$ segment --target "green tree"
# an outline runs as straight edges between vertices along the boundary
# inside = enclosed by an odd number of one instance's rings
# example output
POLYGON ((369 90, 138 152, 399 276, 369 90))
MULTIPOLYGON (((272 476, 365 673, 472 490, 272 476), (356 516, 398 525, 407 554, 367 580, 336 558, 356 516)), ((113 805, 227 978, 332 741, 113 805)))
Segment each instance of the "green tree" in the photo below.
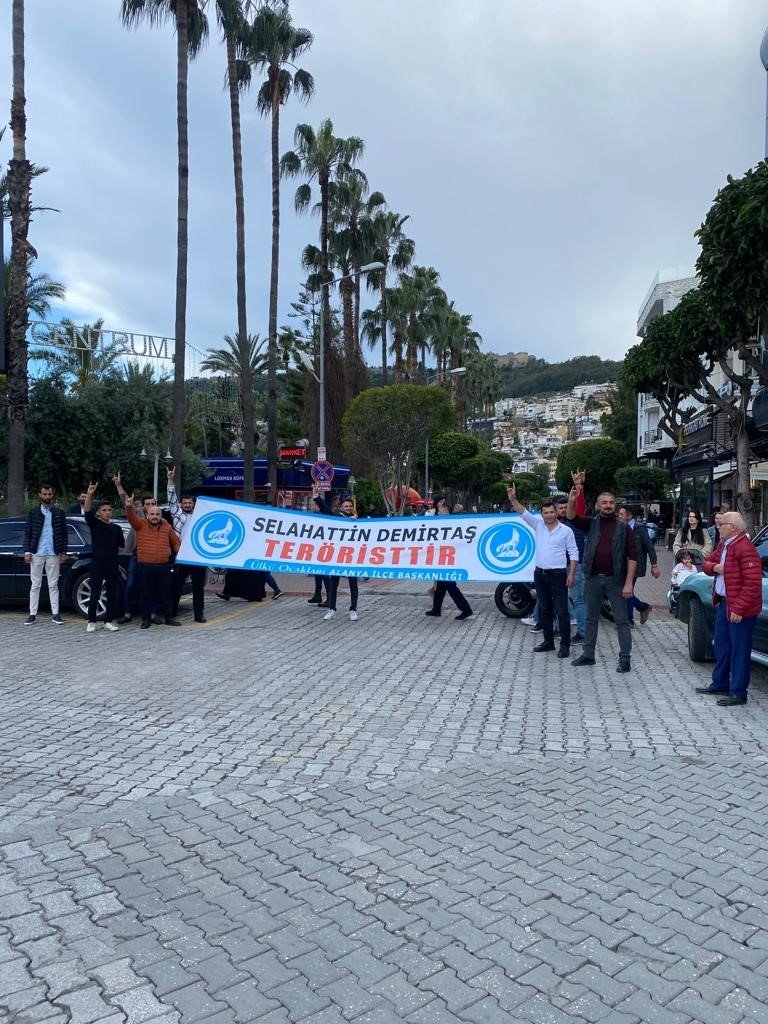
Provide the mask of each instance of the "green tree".
POLYGON ((453 431, 437 435, 434 439, 430 439, 429 457, 430 461, 430 473, 432 480, 441 487, 460 488, 464 483, 464 465, 480 453, 480 443, 474 436, 453 431))
POLYGON ((382 382, 385 387, 388 383, 388 368, 387 363, 388 345, 387 275, 390 266, 399 271, 405 271, 412 262, 415 250, 414 242, 404 234, 403 227, 409 216, 378 210, 366 224, 365 228, 367 235, 366 244, 370 253, 371 261, 383 262, 385 270, 372 272, 367 275, 368 288, 380 290, 380 301, 377 311, 365 320, 364 335, 373 346, 378 340, 381 344, 382 360, 382 382))
MULTIPOLYGON (((241 368, 239 343, 237 339, 230 336, 224 336, 225 348, 209 349, 206 358, 201 365, 201 371, 219 373, 240 380, 241 368)), ((252 380, 259 377, 263 372, 265 362, 264 341, 256 334, 248 337, 248 361, 252 380)), ((240 381, 241 389, 245 382, 240 381)))
POLYGON ((75 392, 82 392, 88 384, 96 380, 103 379, 116 371, 119 362, 125 354, 125 347, 119 342, 105 342, 102 332, 104 321, 100 319, 91 324, 76 325, 70 318, 63 318, 60 325, 52 330, 47 330, 44 336, 37 334, 29 353, 31 359, 46 361, 48 372, 61 376, 75 392))
POLYGON ((536 474, 528 472, 521 472, 514 474, 514 479, 517 492, 517 496, 521 503, 529 506, 533 504, 539 504, 545 497, 549 496, 549 489, 536 474))
POLYGON ((146 20, 151 27, 168 21, 174 22, 177 40, 177 172, 178 194, 174 372, 172 398, 171 450, 177 469, 177 486, 181 487, 185 407, 185 372, 188 236, 189 162, 187 93, 189 59, 198 53, 207 35, 208 28, 207 21, 196 0, 121 0, 121 15, 123 23, 129 29, 146 20))
POLYGON ((345 446, 350 456, 364 470, 370 467, 378 481, 382 496, 391 512, 396 512, 397 497, 410 485, 414 460, 421 455, 426 437, 450 429, 454 423, 455 413, 448 394, 440 388, 404 384, 365 390, 352 401, 344 417, 343 424, 345 446))
POLYGON ((308 102, 314 92, 314 82, 310 73, 294 66, 299 57, 309 49, 314 39, 310 31, 293 25, 287 3, 274 6, 262 4, 258 9, 248 34, 245 54, 247 63, 266 73, 266 78, 258 92, 257 108, 261 114, 270 117, 272 226, 268 327, 267 388, 267 452, 270 493, 276 501, 277 489, 277 419, 278 411, 277 372, 280 224, 280 112, 293 92, 301 101, 308 102))
POLYGON ((637 393, 625 379, 623 367, 617 389, 609 392, 607 398, 610 411, 603 414, 600 419, 604 437, 622 442, 630 459, 634 460, 637 448, 637 393))
POLYGON ((593 499, 598 493, 614 488, 616 471, 626 463, 626 451, 620 442, 608 439, 590 439, 564 445, 559 452, 555 475, 556 482, 560 490, 567 493, 572 485, 571 473, 578 468, 586 471, 586 491, 593 499))
POLYGON ((369 477, 361 477, 356 480, 354 494, 358 516, 374 515, 383 517, 388 512, 378 484, 375 478, 369 477))
POLYGON ((670 478, 667 469, 635 465, 624 467, 617 470, 615 476, 617 489, 623 493, 638 493, 646 506, 653 499, 665 499, 670 486, 670 478))
MULTIPOLYGON (((320 196, 320 285, 327 285, 321 289, 321 314, 330 337, 332 322, 328 284, 329 280, 329 187, 333 178, 351 171, 364 152, 364 141, 358 137, 341 138, 334 135, 333 124, 330 119, 324 119, 316 133, 309 124, 298 124, 294 134, 294 149, 285 153, 280 161, 281 175, 288 176, 303 175, 307 180, 298 187, 295 196, 295 207, 298 212, 304 212, 310 207, 312 196, 312 183, 316 181, 320 196)), ((332 390, 335 377, 343 392, 344 385, 343 376, 338 373, 326 373, 326 379, 332 390)), ((334 428, 334 419, 330 423, 334 428)))

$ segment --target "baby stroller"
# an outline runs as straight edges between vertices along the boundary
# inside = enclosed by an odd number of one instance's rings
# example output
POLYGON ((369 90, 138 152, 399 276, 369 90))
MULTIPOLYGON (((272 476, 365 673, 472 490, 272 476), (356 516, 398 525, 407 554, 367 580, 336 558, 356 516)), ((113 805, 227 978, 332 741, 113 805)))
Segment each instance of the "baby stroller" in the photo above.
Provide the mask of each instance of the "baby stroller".
MULTIPOLYGON (((668 611, 674 616, 676 616, 676 611, 680 586, 679 584, 672 584, 667 594, 668 611)), ((693 564, 697 571, 701 571, 701 565, 703 564, 704 556, 700 550, 691 548, 681 548, 678 553, 678 557, 683 552, 690 554, 692 559, 693 564)))

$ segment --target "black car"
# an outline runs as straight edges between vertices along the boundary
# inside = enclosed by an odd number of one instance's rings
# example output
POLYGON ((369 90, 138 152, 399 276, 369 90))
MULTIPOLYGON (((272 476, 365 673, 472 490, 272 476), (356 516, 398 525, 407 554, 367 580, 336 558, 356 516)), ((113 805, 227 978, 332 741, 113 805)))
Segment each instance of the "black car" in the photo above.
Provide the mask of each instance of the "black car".
MULTIPOLYGON (((67 516, 67 559, 61 566, 59 586, 62 604, 86 618, 90 594, 91 535, 89 527, 83 518, 78 516, 67 516)), ((30 567, 24 560, 24 537, 26 517, 0 518, 0 605, 15 604, 28 606, 30 586, 30 567)), ((130 556, 120 554, 119 558, 121 579, 124 586, 130 556)), ((98 617, 103 620, 106 610, 106 593, 103 589, 98 606, 98 617)), ((41 592, 41 602, 48 601, 47 580, 44 576, 41 592)), ((127 534, 131 527, 125 520, 115 520, 127 534)))

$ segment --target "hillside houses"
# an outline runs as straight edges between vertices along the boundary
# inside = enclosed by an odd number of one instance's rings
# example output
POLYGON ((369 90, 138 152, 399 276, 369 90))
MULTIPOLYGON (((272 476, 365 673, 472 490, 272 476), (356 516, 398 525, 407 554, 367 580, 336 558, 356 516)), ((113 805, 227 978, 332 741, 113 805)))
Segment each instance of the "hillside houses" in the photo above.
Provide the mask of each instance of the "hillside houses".
POLYGON ((609 410, 607 395, 617 387, 611 383, 578 385, 571 390, 542 396, 504 399, 496 403, 492 449, 512 455, 514 472, 530 471, 537 465, 548 464, 553 475, 560 447, 572 441, 599 437, 602 432, 600 417, 609 410))

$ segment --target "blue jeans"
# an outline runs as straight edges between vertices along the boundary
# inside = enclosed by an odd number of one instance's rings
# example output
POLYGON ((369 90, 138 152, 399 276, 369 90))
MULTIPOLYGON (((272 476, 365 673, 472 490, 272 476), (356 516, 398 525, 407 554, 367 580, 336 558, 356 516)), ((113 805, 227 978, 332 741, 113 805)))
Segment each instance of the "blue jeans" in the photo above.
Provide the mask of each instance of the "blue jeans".
POLYGON ((577 567, 574 586, 570 589, 569 595, 572 606, 573 617, 575 621, 577 633, 584 637, 586 632, 586 607, 584 597, 584 577, 581 562, 577 567))
POLYGON ((733 697, 746 698, 750 679, 752 639, 757 617, 744 618, 740 623, 732 623, 727 620, 726 601, 721 600, 715 610, 714 646, 716 660, 712 675, 712 688, 730 693, 733 697))

